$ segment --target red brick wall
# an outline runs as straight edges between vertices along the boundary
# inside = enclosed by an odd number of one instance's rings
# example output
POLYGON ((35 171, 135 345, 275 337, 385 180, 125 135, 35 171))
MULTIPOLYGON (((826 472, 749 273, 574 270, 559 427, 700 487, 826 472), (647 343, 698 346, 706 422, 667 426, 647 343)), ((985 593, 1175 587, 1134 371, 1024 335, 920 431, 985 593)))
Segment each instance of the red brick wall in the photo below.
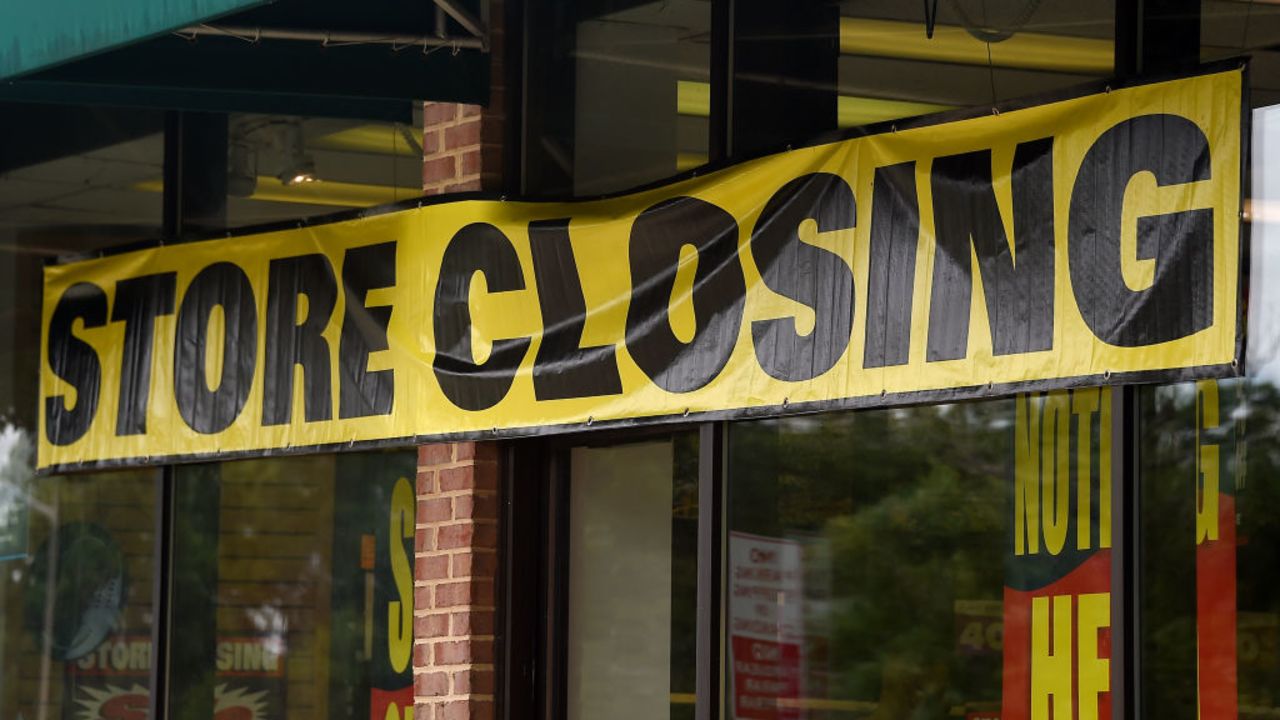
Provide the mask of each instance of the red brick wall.
POLYGON ((426 103, 424 110, 423 147, 424 151, 423 188, 425 194, 432 195, 454 192, 480 190, 482 158, 481 143, 482 110, 480 106, 451 103, 426 103))
POLYGON ((494 715, 495 591, 498 539, 498 445, 494 443, 455 443, 420 446, 417 479, 417 524, 416 528, 414 654, 415 720, 491 720, 494 715))

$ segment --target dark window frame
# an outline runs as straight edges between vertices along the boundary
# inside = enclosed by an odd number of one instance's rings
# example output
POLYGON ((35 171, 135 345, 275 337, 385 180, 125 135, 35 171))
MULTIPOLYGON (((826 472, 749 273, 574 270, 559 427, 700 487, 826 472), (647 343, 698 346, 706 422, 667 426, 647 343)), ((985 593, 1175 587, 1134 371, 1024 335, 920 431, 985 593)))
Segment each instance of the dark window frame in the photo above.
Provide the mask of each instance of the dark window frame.
MULTIPOLYGON (((503 493, 503 547, 498 598, 500 607, 498 716, 506 720, 559 720, 565 716, 563 685, 566 634, 563 589, 565 517, 563 506, 567 473, 566 447, 573 444, 605 444, 672 432, 668 427, 594 434, 581 434, 508 443, 503 493)), ((1138 552, 1142 539, 1138 533, 1137 440, 1136 386, 1113 386, 1113 525, 1111 690, 1113 719, 1140 717, 1138 694, 1138 552)), ((700 423, 696 719, 715 720, 724 717, 723 702, 725 521, 727 422, 700 423)), ((1115 0, 1115 76, 1119 78, 1180 71, 1199 63, 1200 0, 1172 0, 1163 3, 1115 0)), ((712 0, 710 158, 714 162, 762 149, 735 143, 734 97, 742 91, 733 70, 748 47, 735 40, 735 23, 750 0, 712 0)), ((525 46, 521 146, 531 148, 532 129, 547 126, 545 89, 529 84, 549 72, 549 53, 533 44, 525 46)), ((562 185, 541 185, 547 159, 535 154, 521 155, 520 190, 529 195, 544 191, 559 195, 572 183, 561 177, 562 185)), ((813 128, 793 128, 793 135, 778 117, 768 119, 776 145, 804 141, 813 128)), ((543 37, 547 27, 526 22, 523 38, 543 37)), ((774 107, 790 108, 790 98, 778 97, 774 107)), ((557 68, 571 78, 573 68, 557 68)))

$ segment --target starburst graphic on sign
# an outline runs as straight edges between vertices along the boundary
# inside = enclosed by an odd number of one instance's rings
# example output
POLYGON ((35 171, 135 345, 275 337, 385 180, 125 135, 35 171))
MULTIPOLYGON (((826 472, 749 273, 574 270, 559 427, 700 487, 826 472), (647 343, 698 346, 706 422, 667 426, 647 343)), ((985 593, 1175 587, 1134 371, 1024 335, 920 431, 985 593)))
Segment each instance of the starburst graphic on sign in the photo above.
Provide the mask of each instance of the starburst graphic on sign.
POLYGON ((215 718, 232 718, 236 720, 265 720, 266 708, 265 698, 267 694, 266 690, 251 692, 244 688, 238 688, 228 689, 227 684, 221 684, 215 687, 215 705, 214 714, 215 718))
POLYGON ((149 690, 135 683, 130 689, 108 684, 101 688, 82 687, 86 698, 77 699, 76 703, 81 706, 77 715, 77 720, 113 720, 122 708, 116 707, 112 713, 112 706, 126 705, 129 709, 146 710, 149 697, 149 690))

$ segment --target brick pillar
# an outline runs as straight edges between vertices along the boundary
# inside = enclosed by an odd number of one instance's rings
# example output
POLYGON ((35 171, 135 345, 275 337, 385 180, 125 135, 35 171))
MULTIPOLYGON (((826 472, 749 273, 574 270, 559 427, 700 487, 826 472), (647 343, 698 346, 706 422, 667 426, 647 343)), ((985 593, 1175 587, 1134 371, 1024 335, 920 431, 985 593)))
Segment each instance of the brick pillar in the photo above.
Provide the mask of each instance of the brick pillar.
POLYGON ((455 443, 426 445, 419 448, 415 548, 414 668, 415 720, 491 720, 494 716, 494 665, 495 589, 498 537, 498 445, 494 443, 455 443))
MULTIPOLYGON (((415 720, 491 720, 494 716, 495 669, 495 585, 497 573, 499 444, 491 442, 434 444, 419 447, 415 568, 414 684, 415 720)), ((426 195, 479 190, 502 191, 503 143, 506 109, 502 63, 504 44, 502 1, 491 3, 491 91, 488 106, 430 102, 424 106, 423 151, 423 190, 426 195)))

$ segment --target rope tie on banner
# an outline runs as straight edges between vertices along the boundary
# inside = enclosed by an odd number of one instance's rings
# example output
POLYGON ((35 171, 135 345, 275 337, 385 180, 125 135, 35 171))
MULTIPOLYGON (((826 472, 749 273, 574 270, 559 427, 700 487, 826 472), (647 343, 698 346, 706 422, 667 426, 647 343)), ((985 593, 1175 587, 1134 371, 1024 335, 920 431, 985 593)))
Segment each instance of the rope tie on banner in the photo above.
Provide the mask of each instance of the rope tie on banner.
POLYGON ((924 0, 925 26, 927 39, 932 39, 935 31, 937 16, 937 10, 938 0, 924 0))
MULTIPOLYGON (((998 109, 995 107, 998 103, 996 84, 994 72, 994 66, 991 46, 993 41, 989 35, 981 39, 985 42, 988 64, 990 89, 993 114, 999 115, 998 109)), ((987 22, 987 7, 986 0, 983 0, 982 4, 983 20, 985 26, 987 22)))

